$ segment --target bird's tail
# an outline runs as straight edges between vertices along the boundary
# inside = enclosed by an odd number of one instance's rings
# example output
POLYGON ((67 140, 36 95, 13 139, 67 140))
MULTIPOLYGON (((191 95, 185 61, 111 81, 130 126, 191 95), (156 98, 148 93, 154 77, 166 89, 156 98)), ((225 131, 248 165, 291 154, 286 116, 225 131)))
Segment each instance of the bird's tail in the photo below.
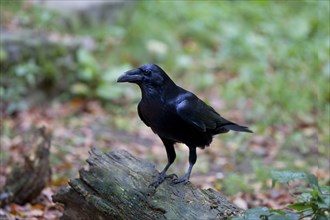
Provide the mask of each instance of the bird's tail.
POLYGON ((224 128, 230 130, 241 132, 246 132, 253 133, 248 127, 239 125, 234 123, 230 123, 232 124, 229 124, 222 126, 224 128))
POLYGON ((215 132, 216 134, 221 133, 225 133, 230 131, 231 130, 241 132, 246 132, 253 133, 248 127, 239 125, 230 121, 226 120, 227 119, 222 118, 222 121, 215 130, 215 132))

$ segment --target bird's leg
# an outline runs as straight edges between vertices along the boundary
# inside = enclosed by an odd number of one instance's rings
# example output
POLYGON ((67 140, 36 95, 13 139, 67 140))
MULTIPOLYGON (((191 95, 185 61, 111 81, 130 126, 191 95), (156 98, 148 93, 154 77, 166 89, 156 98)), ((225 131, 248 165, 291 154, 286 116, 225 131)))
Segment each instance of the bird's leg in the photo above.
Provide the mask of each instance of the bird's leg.
POLYGON ((189 181, 190 175, 193 167, 197 159, 196 148, 197 147, 189 147, 189 167, 187 172, 183 177, 175 179, 173 181, 175 184, 183 182, 184 183, 190 182, 189 181))
POLYGON ((177 177, 176 174, 174 174, 166 175, 166 172, 174 161, 176 157, 176 155, 174 147, 174 143, 170 141, 162 139, 166 149, 168 161, 165 167, 160 173, 158 177, 148 186, 151 187, 157 188, 165 179, 166 178, 170 178, 177 177))

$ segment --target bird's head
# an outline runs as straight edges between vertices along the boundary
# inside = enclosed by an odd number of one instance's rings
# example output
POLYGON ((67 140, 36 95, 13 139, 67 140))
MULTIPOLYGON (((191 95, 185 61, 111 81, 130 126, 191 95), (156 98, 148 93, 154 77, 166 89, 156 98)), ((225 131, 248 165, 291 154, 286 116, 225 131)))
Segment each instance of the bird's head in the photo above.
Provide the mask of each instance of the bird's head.
POLYGON ((162 69, 158 66, 154 64, 146 64, 142 66, 141 66, 136 69, 130 70, 122 74, 117 80, 117 82, 126 82, 135 83, 142 87, 145 86, 159 86, 163 85, 167 82, 172 82, 172 81, 162 69))

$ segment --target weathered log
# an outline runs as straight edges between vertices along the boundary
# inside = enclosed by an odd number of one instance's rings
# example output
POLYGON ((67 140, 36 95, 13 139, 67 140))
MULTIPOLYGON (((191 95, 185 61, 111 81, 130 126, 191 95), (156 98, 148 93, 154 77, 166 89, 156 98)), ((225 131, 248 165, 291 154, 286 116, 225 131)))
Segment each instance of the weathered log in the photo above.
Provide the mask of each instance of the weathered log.
POLYGON ((158 173, 154 165, 147 161, 133 157, 132 155, 125 151, 116 151, 109 153, 105 153, 92 149, 88 160, 89 170, 82 169, 79 173, 80 177, 69 182, 70 188, 63 189, 53 196, 53 201, 64 204, 64 212, 61 219, 171 219, 226 219, 240 214, 244 211, 231 203, 220 193, 212 189, 200 189, 190 183, 186 184, 173 184, 170 179, 166 179, 156 190, 148 187, 154 178, 157 177, 158 173))
POLYGON ((6 180, 5 186, 0 194, 0 206, 2 207, 12 202, 23 205, 25 203, 33 201, 41 192, 49 181, 51 177, 51 171, 49 163, 49 152, 51 145, 51 135, 49 131, 47 131, 46 127, 42 127, 38 129, 38 133, 36 138, 31 145, 31 149, 35 150, 32 155, 25 156, 24 165, 14 167, 12 171, 9 175, 6 180))

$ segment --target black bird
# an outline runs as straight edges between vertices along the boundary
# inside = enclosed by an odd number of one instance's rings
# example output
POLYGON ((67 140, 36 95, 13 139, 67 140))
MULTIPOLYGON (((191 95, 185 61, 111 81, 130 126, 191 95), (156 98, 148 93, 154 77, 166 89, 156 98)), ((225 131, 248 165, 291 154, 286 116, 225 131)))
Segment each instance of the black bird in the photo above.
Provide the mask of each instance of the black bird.
POLYGON ((166 172, 175 159, 176 155, 174 147, 174 143, 183 143, 187 145, 189 149, 189 167, 187 172, 183 177, 174 179, 173 182, 178 183, 183 182, 188 183, 192 169, 197 159, 196 151, 196 147, 204 148, 210 144, 214 135, 228 132, 230 130, 242 132, 253 132, 246 127, 239 125, 225 119, 211 107, 201 100, 194 94, 176 85, 165 72, 158 66, 154 64, 146 64, 136 69, 130 70, 126 72, 118 78, 117 82, 126 82, 135 83, 140 87, 142 94, 142 98, 137 108, 141 120, 148 126, 159 136, 165 146, 168 160, 167 164, 158 177, 154 182, 149 185, 156 187, 163 182, 166 177, 172 176, 177 176, 174 174, 166 176, 166 172))

